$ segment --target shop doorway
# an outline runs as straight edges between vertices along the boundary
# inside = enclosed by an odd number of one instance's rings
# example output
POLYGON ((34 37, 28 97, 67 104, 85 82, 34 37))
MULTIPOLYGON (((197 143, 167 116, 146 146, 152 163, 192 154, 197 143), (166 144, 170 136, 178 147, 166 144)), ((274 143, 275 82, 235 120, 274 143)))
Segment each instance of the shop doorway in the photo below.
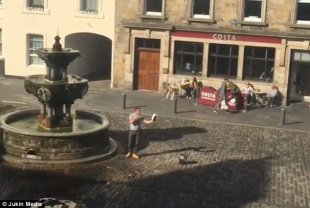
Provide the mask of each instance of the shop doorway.
POLYGON ((145 90, 158 90, 159 82, 160 57, 160 40, 147 39, 143 39, 137 38, 136 41, 136 49, 135 56, 136 54, 135 62, 134 85, 134 89, 145 90))
POLYGON ((305 100, 305 96, 310 96, 310 53, 308 52, 293 52, 293 62, 291 62, 290 72, 289 93, 289 101, 292 102, 296 102, 305 100))

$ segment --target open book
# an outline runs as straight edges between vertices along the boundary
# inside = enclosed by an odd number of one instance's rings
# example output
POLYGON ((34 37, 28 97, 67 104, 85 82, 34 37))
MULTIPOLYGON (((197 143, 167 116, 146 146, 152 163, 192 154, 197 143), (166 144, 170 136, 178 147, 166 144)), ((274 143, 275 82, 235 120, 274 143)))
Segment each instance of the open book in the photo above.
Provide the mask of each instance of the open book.
POLYGON ((144 119, 144 117, 143 116, 139 116, 138 118, 133 121, 133 125, 135 125, 135 126, 139 124, 141 124, 141 123, 144 119))
POLYGON ((154 113, 152 116, 151 120, 154 121, 156 120, 157 115, 154 113))

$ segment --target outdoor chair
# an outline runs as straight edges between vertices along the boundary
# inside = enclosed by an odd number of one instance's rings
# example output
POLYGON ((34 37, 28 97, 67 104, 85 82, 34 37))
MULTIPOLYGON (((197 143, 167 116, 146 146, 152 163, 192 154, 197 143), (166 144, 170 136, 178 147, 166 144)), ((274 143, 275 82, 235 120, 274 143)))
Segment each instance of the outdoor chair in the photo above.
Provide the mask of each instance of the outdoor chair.
POLYGON ((166 96, 166 99, 168 99, 171 94, 171 98, 169 99, 173 100, 177 94, 178 96, 179 94, 179 88, 174 85, 176 84, 172 84, 168 82, 163 82, 163 94, 167 95, 166 96))

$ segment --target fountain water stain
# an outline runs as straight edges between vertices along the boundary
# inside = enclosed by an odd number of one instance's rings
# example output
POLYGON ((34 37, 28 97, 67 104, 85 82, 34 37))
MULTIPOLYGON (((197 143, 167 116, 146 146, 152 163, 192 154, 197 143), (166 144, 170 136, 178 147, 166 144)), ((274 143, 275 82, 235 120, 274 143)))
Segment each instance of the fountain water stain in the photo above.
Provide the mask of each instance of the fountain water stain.
POLYGON ((109 120, 104 116, 91 112, 79 110, 72 111, 71 106, 76 99, 81 99, 87 94, 88 88, 88 80, 76 75, 67 74, 67 66, 76 58, 80 55, 79 51, 71 49, 63 49, 59 41, 60 37, 56 35, 54 44, 52 49, 45 48, 37 50, 38 56, 46 62, 46 75, 33 75, 25 78, 25 88, 27 92, 37 97, 41 105, 40 109, 33 109, 16 111, 5 115, 0 118, 4 153, 2 157, 6 161, 13 164, 35 166, 54 167, 78 164, 95 161, 107 158, 116 153, 117 147, 116 143, 113 139, 109 138, 108 131, 110 124, 109 120))

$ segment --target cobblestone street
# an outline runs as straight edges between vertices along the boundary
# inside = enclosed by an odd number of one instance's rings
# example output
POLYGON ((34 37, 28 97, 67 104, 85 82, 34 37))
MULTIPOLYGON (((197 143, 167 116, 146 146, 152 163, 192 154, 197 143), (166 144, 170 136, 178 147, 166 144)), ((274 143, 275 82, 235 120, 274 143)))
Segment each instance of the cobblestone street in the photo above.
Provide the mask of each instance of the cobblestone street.
MULTIPOLYGON (((198 208, 203 207, 218 208, 229 207, 234 208, 243 207, 252 208, 256 207, 273 208, 310 208, 310 132, 239 125, 231 125, 221 123, 159 116, 157 122, 144 128, 140 153, 143 157, 139 160, 125 158, 128 128, 127 112, 101 112, 111 121, 110 136, 119 143, 119 153, 111 159, 77 167, 67 167, 57 170, 16 168, 2 162, 0 173, 0 199, 38 199, 44 197, 52 197, 80 201, 86 204, 91 208, 164 207, 171 207, 198 208), (179 164, 180 153, 188 156, 185 164, 179 164)), ((2 114, 14 109, 14 106, 2 105, 1 110, 2 114)))

